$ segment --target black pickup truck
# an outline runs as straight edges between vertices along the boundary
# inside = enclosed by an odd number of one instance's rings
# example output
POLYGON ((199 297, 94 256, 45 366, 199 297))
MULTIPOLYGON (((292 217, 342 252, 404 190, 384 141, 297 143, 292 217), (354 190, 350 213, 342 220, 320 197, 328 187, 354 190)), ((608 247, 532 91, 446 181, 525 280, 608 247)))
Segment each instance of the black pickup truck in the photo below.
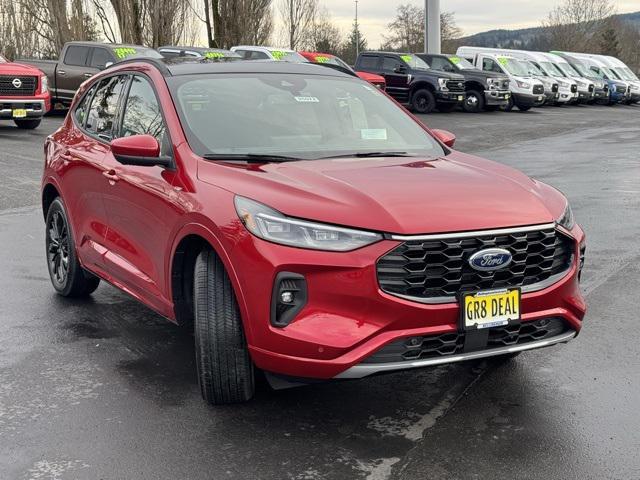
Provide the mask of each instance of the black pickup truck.
POLYGON ((126 59, 137 57, 163 58, 161 54, 150 48, 134 45, 110 44, 95 42, 74 41, 66 43, 63 47, 58 60, 45 60, 21 59, 20 63, 35 66, 46 74, 53 103, 57 103, 67 106, 71 103, 79 86, 90 77, 113 64, 126 59))
POLYGON ((431 112, 436 108, 442 112, 450 112, 465 101, 465 87, 464 78, 461 74, 443 72, 430 69, 428 64, 414 54, 390 52, 365 52, 358 55, 354 70, 373 73, 383 76, 387 85, 386 92, 399 102, 408 105, 414 112, 422 114, 431 112))
POLYGON ((498 73, 480 70, 465 59, 454 55, 440 54, 416 54, 433 69, 441 72, 461 74, 464 78, 466 97, 463 106, 465 111, 474 113, 486 110, 494 110, 500 107, 506 107, 509 103, 509 99, 511 95, 509 88, 510 79, 506 76, 498 73))

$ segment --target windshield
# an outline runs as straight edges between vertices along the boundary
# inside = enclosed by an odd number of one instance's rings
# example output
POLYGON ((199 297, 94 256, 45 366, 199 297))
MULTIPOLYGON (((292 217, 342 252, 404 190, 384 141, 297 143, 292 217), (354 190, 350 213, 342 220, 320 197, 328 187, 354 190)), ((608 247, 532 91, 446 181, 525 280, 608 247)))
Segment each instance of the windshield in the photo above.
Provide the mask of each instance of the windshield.
POLYGON ((612 69, 602 66, 604 67, 600 67, 601 71, 602 71, 606 74, 609 79, 616 80, 622 80, 617 73, 615 73, 612 69))
POLYGON ((626 80, 635 80, 624 68, 620 67, 615 67, 617 68, 613 68, 613 69, 618 75, 621 79, 626 80))
POLYGON ((527 69, 528 75, 540 77, 541 76, 546 76, 536 65, 529 61, 521 61, 521 62, 526 69, 527 69))
POLYGON ((399 107, 376 88, 355 79, 315 75, 267 74, 244 74, 175 76, 167 79, 175 103, 192 150, 200 156, 211 154, 233 154, 276 155, 311 160, 331 156, 359 153, 399 151, 413 155, 436 157, 445 154, 443 148, 418 124, 399 107))
POLYGON ((415 55, 411 54, 402 54, 400 56, 403 61, 412 68, 417 69, 429 69, 430 67, 426 62, 415 55))
POLYGON ((624 71, 626 71, 630 78, 637 81, 638 79, 637 75, 630 69, 627 67, 623 67, 624 71))
POLYGON ((527 68, 519 61, 513 58, 507 57, 498 57, 497 60, 500 65, 509 73, 516 76, 521 76, 525 77, 529 75, 527 68))
POLYGON ((339 58, 334 56, 328 55, 319 54, 312 56, 313 61, 316 63, 326 64, 338 66, 347 70, 352 71, 351 67, 339 58))
POLYGON ((113 48, 113 52, 118 60, 122 60, 134 58, 152 58, 163 59, 164 57, 162 54, 155 50, 148 48, 134 46, 136 47, 117 47, 113 48))
POLYGON ((297 63, 308 63, 308 60, 303 56, 297 52, 293 51, 272 50, 270 52, 274 59, 280 61, 292 62, 297 63))
POLYGON ((449 59, 459 70, 475 70, 476 68, 474 65, 464 58, 456 56, 449 57, 449 59))
POLYGON ((557 66, 552 63, 547 61, 548 62, 539 62, 540 66, 545 70, 548 75, 558 77, 564 77, 566 76, 557 66))
POLYGON ((584 64, 577 62, 575 62, 573 66, 582 77, 596 77, 601 79, 603 78, 602 74, 599 73, 589 69, 584 64))
POLYGON ((559 62, 555 64, 557 68, 558 68, 568 77, 577 77, 581 76, 569 63, 563 62, 559 62))

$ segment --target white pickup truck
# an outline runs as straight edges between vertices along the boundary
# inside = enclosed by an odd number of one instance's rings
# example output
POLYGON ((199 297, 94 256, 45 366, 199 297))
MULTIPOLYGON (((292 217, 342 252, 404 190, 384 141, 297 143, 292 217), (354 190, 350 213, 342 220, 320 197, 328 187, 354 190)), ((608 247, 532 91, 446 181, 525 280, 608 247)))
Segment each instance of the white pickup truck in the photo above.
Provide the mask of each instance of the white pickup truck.
POLYGON ((538 79, 532 76, 524 65, 518 60, 511 56, 493 53, 486 49, 475 47, 468 47, 464 46, 457 49, 457 56, 466 59, 479 69, 503 74, 509 77, 510 81, 509 87, 512 94, 510 98, 509 104, 505 109, 510 110, 515 106, 522 111, 526 111, 534 107, 541 106, 546 101, 544 84, 538 79))

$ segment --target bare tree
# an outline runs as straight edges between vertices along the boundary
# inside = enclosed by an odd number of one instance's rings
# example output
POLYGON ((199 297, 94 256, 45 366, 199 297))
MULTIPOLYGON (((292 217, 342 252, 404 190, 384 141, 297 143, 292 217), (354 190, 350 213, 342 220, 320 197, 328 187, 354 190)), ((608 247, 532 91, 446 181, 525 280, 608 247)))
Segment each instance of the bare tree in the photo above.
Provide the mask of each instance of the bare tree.
POLYGON ((325 53, 338 54, 343 44, 343 35, 340 29, 334 23, 328 10, 323 7, 318 10, 315 17, 308 36, 304 45, 299 45, 299 48, 306 48, 325 53))
POLYGON ((600 37, 607 23, 607 19, 615 13, 615 7, 612 0, 564 0, 551 11, 543 24, 546 29, 550 44, 556 49, 563 50, 597 51, 599 46, 600 37))
POLYGON ((273 31, 273 15, 271 5, 273 0, 211 0, 211 22, 213 30, 212 45, 221 48, 228 48, 235 45, 244 44, 256 44, 261 45, 268 42, 273 31))
POLYGON ((318 0, 281 0, 279 6, 280 18, 286 35, 289 48, 294 50, 304 44, 309 42, 318 8, 318 0))

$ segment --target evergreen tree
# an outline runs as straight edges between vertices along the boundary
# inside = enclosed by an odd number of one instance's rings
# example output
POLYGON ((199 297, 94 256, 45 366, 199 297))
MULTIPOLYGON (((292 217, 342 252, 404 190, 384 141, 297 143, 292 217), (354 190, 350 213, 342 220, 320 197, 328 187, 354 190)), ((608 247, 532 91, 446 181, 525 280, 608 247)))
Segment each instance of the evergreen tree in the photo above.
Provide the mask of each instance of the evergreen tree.
POLYGON ((603 55, 609 55, 618 58, 620 55, 620 46, 616 30, 611 27, 607 27, 602 31, 600 41, 600 50, 603 55))
POLYGON ((351 65, 355 63, 357 55, 357 52, 362 52, 367 50, 367 41, 359 30, 359 26, 354 22, 352 29, 346 42, 343 47, 341 56, 344 61, 351 65), (358 49, 356 49, 356 45, 358 45, 358 49))

